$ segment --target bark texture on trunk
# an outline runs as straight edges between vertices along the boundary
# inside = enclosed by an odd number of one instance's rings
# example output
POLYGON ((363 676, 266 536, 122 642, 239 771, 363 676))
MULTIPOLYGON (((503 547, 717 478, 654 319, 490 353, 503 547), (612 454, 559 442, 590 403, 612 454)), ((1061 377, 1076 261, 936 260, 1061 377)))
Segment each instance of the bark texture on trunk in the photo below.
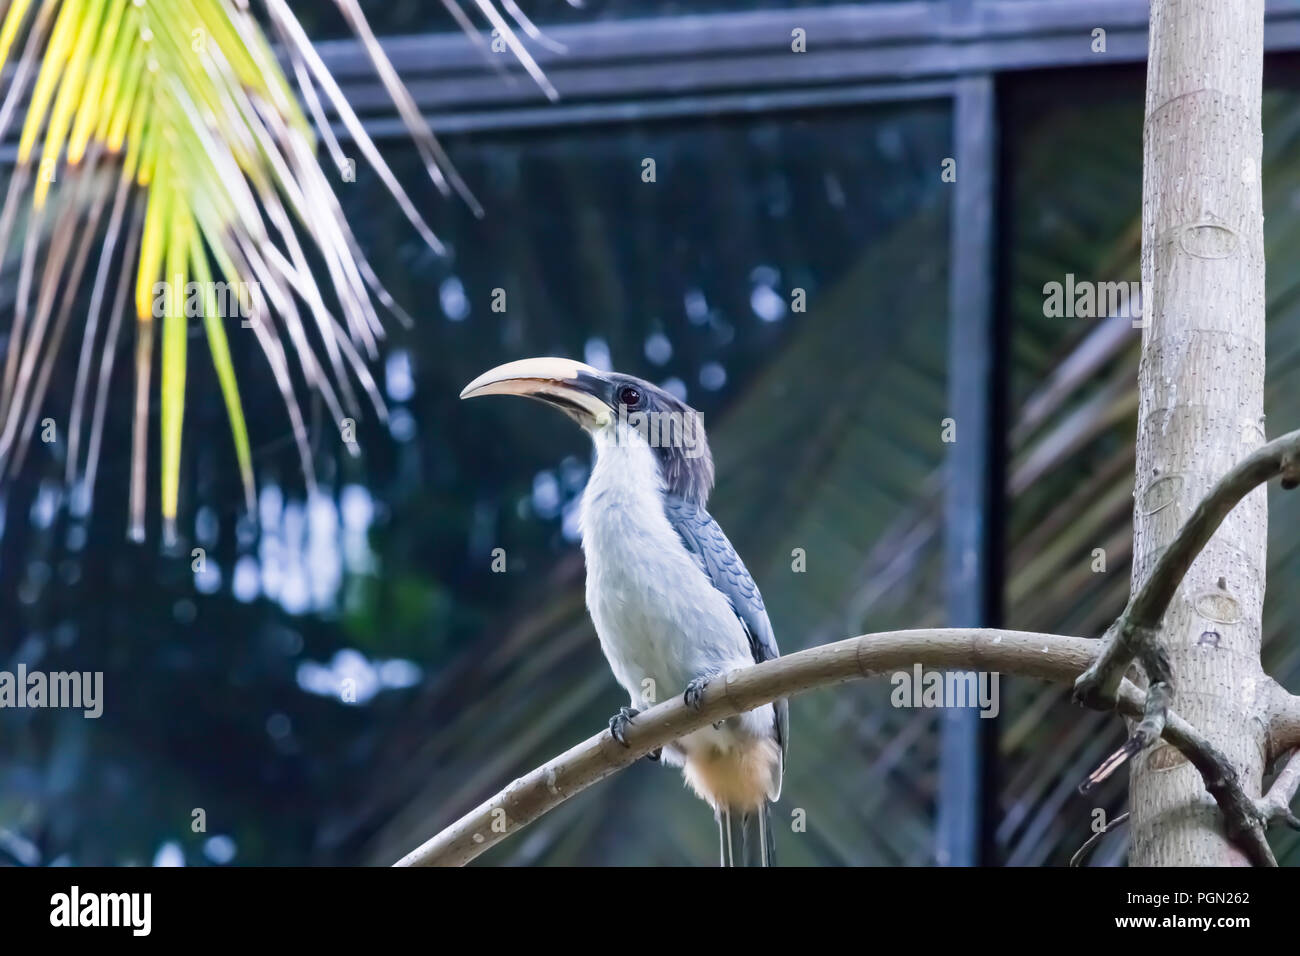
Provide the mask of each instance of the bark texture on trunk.
MULTIPOLYGON (((1265 307, 1261 185, 1261 89, 1264 0, 1152 0, 1144 138, 1142 277, 1150 294, 1143 333, 1135 490, 1133 586, 1136 590, 1199 501, 1234 463, 1264 442, 1265 307)), ((1174 672, 1174 707, 1232 761, 1248 794, 1259 795, 1266 757, 1264 710, 1270 685, 1260 668, 1261 616, 1265 587, 1267 520, 1266 490, 1261 487, 1240 503, 1192 566, 1165 617, 1163 636, 1174 672)), ((1244 864, 1244 858, 1225 838, 1222 819, 1195 768, 1163 741, 1134 761, 1131 773, 1131 864, 1148 866, 1244 864)))

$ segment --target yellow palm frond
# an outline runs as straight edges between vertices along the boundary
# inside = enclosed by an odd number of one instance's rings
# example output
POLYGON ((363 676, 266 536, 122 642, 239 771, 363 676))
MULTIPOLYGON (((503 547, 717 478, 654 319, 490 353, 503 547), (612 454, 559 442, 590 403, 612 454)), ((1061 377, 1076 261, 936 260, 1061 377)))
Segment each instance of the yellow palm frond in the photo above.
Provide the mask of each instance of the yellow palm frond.
MULTIPOLYGON (((359 415, 358 387, 382 417, 385 406, 368 368, 385 330, 376 305, 401 314, 364 257, 317 155, 317 132, 340 169, 347 160, 324 115, 328 104, 423 240, 440 252, 441 244, 374 145, 285 0, 263 0, 260 8, 293 72, 292 85, 247 0, 0 0, 0 69, 15 61, 0 113, 1 137, 28 96, 13 173, 0 217, 0 255, 20 246, 19 288, 0 383, 0 478, 20 469, 72 315, 75 294, 96 244, 99 252, 69 419, 67 481, 92 489, 117 336, 134 327, 136 385, 129 527, 133 539, 144 535, 151 372, 157 348, 161 352, 157 400, 164 537, 175 537, 184 430, 190 321, 201 322, 227 413, 248 507, 253 509, 255 488, 248 430, 224 320, 246 319, 282 393, 309 487, 315 471, 291 372, 296 369, 338 422, 359 415), (322 287, 312 275, 312 257, 324 263, 330 280, 322 287), (253 314, 232 316, 228 305, 237 301, 253 314), (15 236, 20 210, 27 212, 20 243, 15 236), (128 301, 134 304, 134 323, 119 314, 128 301)), ((435 185, 477 208, 365 21, 356 0, 335 0, 391 96, 435 185)), ((552 99, 551 87, 509 24, 488 0, 477 0, 477 8, 552 99)), ((511 3, 506 5, 523 33, 536 31, 511 3)), ((469 22, 454 0, 444 1, 463 26, 469 22)))

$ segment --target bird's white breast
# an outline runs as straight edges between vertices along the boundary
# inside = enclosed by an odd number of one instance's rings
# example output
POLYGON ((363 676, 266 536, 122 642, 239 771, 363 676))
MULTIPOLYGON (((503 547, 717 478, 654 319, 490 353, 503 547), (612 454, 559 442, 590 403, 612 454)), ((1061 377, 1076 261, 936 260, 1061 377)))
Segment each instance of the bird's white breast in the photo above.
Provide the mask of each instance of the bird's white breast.
POLYGON ((717 591, 683 544, 662 510, 662 482, 653 451, 632 431, 621 440, 599 432, 595 435, 597 459, 580 508, 583 546, 587 566, 586 599, 603 650, 619 683, 627 690, 635 707, 642 708, 678 693, 694 678, 753 663, 746 635, 727 599, 717 591))

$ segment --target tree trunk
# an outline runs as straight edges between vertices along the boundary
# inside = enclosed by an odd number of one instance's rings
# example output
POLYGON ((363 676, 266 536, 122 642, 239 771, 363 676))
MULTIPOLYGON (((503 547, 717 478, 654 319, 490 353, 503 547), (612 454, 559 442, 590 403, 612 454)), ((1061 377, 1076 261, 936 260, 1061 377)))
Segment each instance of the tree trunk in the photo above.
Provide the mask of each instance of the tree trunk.
MULTIPOLYGON (((1264 442, 1265 307, 1261 184, 1261 89, 1264 0, 1152 0, 1144 139, 1142 278, 1150 293, 1143 332, 1135 494, 1133 584, 1135 592, 1195 506, 1231 465, 1264 442)), ((1265 724, 1259 717, 1269 685, 1261 669, 1261 616, 1265 585, 1267 522, 1266 490, 1261 487, 1242 500, 1191 567, 1165 617, 1163 633, 1175 679, 1174 707, 1231 760, 1248 795, 1259 795, 1265 760, 1265 724)), ((1163 742, 1135 760, 1131 772, 1131 864, 1146 866, 1245 864, 1243 856, 1226 840, 1221 817, 1195 768, 1163 742)))

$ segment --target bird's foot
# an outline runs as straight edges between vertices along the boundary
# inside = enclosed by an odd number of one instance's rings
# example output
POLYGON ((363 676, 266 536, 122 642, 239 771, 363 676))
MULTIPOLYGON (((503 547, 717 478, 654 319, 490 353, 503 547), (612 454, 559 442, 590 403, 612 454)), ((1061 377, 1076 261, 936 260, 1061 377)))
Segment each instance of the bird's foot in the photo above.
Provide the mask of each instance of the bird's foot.
POLYGON ((683 696, 685 704, 695 710, 699 710, 703 703, 703 694, 715 675, 709 674, 691 680, 686 686, 683 696))
POLYGON ((625 738, 625 730, 635 716, 640 713, 637 709, 625 706, 609 720, 609 728, 612 738, 625 747, 629 746, 625 738))
POLYGON ((662 748, 657 748, 645 755, 645 759, 657 763, 661 761, 662 753, 662 748))

